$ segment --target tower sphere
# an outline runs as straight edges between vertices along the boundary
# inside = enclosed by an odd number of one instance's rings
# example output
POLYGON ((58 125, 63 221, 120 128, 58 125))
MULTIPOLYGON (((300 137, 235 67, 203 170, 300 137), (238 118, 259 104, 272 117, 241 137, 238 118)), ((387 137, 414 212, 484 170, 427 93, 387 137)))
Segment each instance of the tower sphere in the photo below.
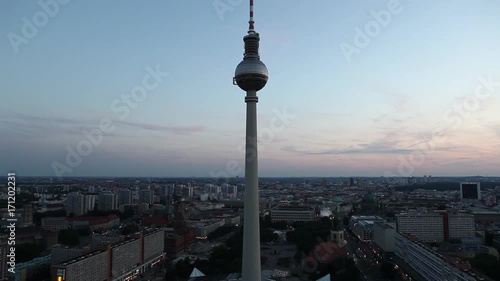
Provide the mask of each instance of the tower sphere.
POLYGON ((268 70, 264 63, 260 61, 259 52, 259 40, 260 42, 259 34, 254 32, 248 32, 251 33, 243 38, 245 45, 245 52, 243 61, 239 63, 235 71, 235 76, 232 81, 245 91, 259 91, 265 86, 268 80, 268 70))
POLYGON ((247 91, 251 90, 255 91, 259 91, 266 85, 268 78, 268 72, 267 68, 264 63, 257 58, 245 58, 237 67, 235 71, 235 75, 234 79, 237 84, 242 90, 247 91))

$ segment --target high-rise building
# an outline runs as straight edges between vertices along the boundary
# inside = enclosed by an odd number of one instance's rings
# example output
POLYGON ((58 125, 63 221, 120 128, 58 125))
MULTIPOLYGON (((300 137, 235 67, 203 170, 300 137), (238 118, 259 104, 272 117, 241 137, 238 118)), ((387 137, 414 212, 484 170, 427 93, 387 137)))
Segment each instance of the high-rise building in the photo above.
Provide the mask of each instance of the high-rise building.
POLYGON ((409 234, 418 237, 418 239, 424 242, 441 242, 449 238, 458 239, 475 237, 475 221, 473 215, 458 213, 453 214, 443 211, 441 212, 431 213, 409 212, 396 215, 397 225, 397 232, 404 234, 409 234))
POLYGON ((85 194, 84 197, 84 214, 90 212, 88 211, 93 211, 96 207, 96 202, 98 198, 98 196, 94 194, 85 194))
POLYGON ((194 188, 192 186, 188 185, 189 186, 185 186, 182 191, 183 196, 187 197, 188 199, 192 199, 193 197, 194 188))
POLYGON ((165 194, 168 195, 173 195, 174 193, 175 185, 173 184, 169 184, 165 186, 165 194))
POLYGON ((116 210, 118 209, 117 202, 117 197, 113 192, 109 191, 102 191, 99 193, 98 202, 98 209, 101 210, 105 211, 116 210))
POLYGON ((182 190, 184 186, 185 185, 175 185, 174 188, 174 195, 176 196, 180 196, 181 192, 182 194, 182 190))
POLYGON ((72 192, 67 195, 65 205, 67 215, 73 214, 75 216, 79 216, 84 214, 84 197, 81 193, 77 192, 72 192))
POLYGON ((24 204, 22 208, 22 209, 19 210, 20 216, 20 220, 19 218, 18 222, 19 227, 25 227, 33 225, 33 209, 31 204, 24 204))
POLYGON ((460 197, 461 199, 472 200, 480 200, 481 198, 480 182, 461 182, 460 185, 460 197))
POLYGON ((133 201, 132 194, 131 190, 127 188, 128 189, 122 189, 119 191, 118 198, 119 205, 132 204, 133 201))
POLYGON ((139 199, 140 203, 154 204, 154 190, 150 189, 141 189, 139 193, 139 199))
POLYGON ((259 221, 258 164, 257 137, 257 109, 256 105, 258 101, 257 92, 265 86, 268 80, 268 70, 264 63, 260 61, 259 48, 259 43, 260 39, 259 34, 254 31, 253 8, 253 0, 250 0, 250 17, 248 35, 244 36, 245 51, 243 61, 239 63, 235 71, 235 75, 233 79, 233 84, 237 84, 242 90, 246 91, 245 101, 247 105, 246 130, 245 180, 244 217, 243 252, 242 276, 244 281, 261 281, 261 263, 259 233, 259 221))
POLYGON ((473 215, 469 214, 450 214, 448 217, 448 233, 449 238, 458 239, 468 238, 475 237, 475 220, 473 215))
POLYGON ((350 178, 349 185, 351 187, 355 186, 354 179, 355 178, 350 178))
POLYGON ((441 242, 445 239, 444 235, 444 231, 443 216, 439 214, 435 213, 430 213, 410 212, 396 215, 397 231, 403 234, 410 234, 418 237, 421 241, 426 242, 441 242))

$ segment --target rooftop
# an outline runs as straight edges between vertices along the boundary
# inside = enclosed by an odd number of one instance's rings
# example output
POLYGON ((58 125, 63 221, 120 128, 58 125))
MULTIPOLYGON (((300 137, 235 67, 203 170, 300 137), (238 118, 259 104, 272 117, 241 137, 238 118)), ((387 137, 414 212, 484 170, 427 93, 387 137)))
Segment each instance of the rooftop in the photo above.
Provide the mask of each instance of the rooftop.
POLYGON ((274 208, 271 210, 280 211, 310 211, 315 210, 311 207, 307 206, 278 206, 274 208))

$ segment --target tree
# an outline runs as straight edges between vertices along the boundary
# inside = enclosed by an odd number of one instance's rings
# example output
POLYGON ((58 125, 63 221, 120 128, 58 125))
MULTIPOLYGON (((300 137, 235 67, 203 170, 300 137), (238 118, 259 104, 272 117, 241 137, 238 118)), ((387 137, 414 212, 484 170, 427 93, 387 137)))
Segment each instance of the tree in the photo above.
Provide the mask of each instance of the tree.
POLYGON ((62 229, 64 230, 60 230, 58 237, 58 242, 64 245, 71 246, 69 247, 77 246, 79 243, 79 232, 73 229, 62 229))
POLYGON ((139 231, 139 227, 137 225, 133 224, 129 224, 122 228, 121 233, 123 235, 127 235, 139 231))
POLYGON ((361 279, 361 275, 359 270, 356 266, 354 260, 350 258, 346 261, 345 270, 342 271, 337 274, 337 278, 334 280, 345 281, 357 281, 361 279))
POLYGON ((61 209, 63 210, 49 211, 43 213, 39 213, 37 212, 33 213, 33 222, 38 225, 41 225, 41 222, 42 218, 47 217, 66 217, 66 210, 65 210, 61 209))
POLYGON ((135 214, 134 210, 130 208, 126 208, 128 209, 125 209, 121 217, 122 220, 124 220, 128 218, 132 218, 135 214))
POLYGON ((15 249, 16 257, 16 262, 20 263, 29 261, 39 256, 40 251, 39 247, 35 246, 37 245, 33 243, 25 243, 23 244, 16 245, 15 249))
POLYGON ((86 236, 84 237, 90 236, 91 232, 91 231, 90 227, 84 227, 86 228, 81 228, 77 230, 80 236, 86 236))
POLYGON ((227 234, 234 230, 236 228, 235 226, 225 225, 218 228, 214 231, 208 234, 207 236, 209 240, 212 240, 227 234))
POLYGON ((392 280, 396 277, 396 269, 395 269, 393 264, 392 263, 384 262, 380 265, 380 271, 383 277, 387 279, 392 280))
POLYGON ((272 223, 270 215, 265 215, 264 217, 260 217, 259 223, 260 221, 260 227, 271 227, 272 223))
POLYGON ((275 222, 271 224, 271 228, 282 230, 283 230, 287 229, 288 225, 286 221, 277 221, 279 222, 275 222))
POLYGON ((350 220, 349 217, 345 216, 343 218, 343 225, 345 226, 349 225, 350 220))
POLYGON ((184 280, 185 278, 189 277, 189 275, 191 271, 189 258, 185 258, 185 259, 176 263, 175 268, 176 275, 184 280))
POLYGON ((487 254, 482 253, 478 253, 471 261, 471 265, 475 268, 483 272, 488 276, 496 280, 500 280, 500 279, 497 278, 500 276, 500 263, 496 258, 495 256, 487 254))
POLYGON ((305 253, 309 253, 318 242, 318 238, 323 241, 327 241, 327 238, 330 232, 330 220, 328 219, 326 220, 316 221, 312 222, 308 222, 301 225, 297 225, 293 232, 287 232, 287 241, 289 241, 296 244, 298 250, 305 253))
POLYGON ((266 243, 264 242, 269 242, 274 241, 277 237, 278 235, 273 233, 273 231, 268 228, 264 228, 260 229, 260 241, 266 243))

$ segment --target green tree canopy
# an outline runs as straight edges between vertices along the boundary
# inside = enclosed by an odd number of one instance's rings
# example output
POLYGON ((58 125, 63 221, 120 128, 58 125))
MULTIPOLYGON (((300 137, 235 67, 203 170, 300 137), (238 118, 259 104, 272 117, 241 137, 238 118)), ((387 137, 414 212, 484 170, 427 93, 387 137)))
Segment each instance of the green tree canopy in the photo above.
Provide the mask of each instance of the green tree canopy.
POLYGON ((66 245, 72 247, 77 246, 79 243, 79 232, 73 229, 62 229, 64 230, 60 230, 58 237, 58 242, 64 245, 66 245))

